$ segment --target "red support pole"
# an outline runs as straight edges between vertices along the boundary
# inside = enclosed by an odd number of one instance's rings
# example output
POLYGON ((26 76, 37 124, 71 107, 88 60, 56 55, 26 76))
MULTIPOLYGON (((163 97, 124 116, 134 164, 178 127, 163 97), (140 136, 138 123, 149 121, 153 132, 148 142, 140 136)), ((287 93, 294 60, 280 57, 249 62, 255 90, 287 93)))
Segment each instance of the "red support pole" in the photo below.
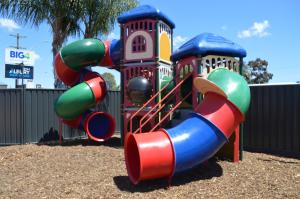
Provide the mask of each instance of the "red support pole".
POLYGON ((59 144, 62 145, 62 134, 63 124, 62 119, 59 119, 59 144))
POLYGON ((239 160, 239 142, 240 138, 239 140, 240 134, 240 127, 238 124, 237 129, 236 127, 234 134, 235 132, 235 139, 233 145, 234 145, 233 148, 233 162, 238 162, 239 160))

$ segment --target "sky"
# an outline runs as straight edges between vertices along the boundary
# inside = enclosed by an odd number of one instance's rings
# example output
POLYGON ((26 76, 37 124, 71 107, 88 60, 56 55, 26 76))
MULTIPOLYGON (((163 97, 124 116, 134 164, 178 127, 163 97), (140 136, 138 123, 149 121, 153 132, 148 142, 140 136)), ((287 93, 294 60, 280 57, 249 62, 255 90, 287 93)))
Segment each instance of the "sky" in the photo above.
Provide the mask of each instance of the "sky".
MULTIPOLYGON (((200 33, 207 32, 215 33, 235 42, 245 48, 247 52, 246 62, 259 58, 267 60, 269 64, 268 69, 274 75, 270 83, 293 82, 300 81, 300 11, 300 0, 235 0, 184 0, 141 0, 140 5, 148 4, 157 8, 167 15, 175 24, 174 35, 174 50, 187 41, 200 33)), ((27 37, 20 40, 20 46, 27 49, 35 52, 34 83, 40 84, 45 88, 53 88, 53 80, 51 44, 52 37, 50 29, 47 24, 42 24, 38 29, 29 25, 22 25, 10 19, 0 17, 0 84, 7 84, 9 88, 13 88, 15 83, 13 79, 6 79, 4 76, 4 56, 5 48, 16 45, 16 39, 8 35, 19 33, 27 37)), ((116 71, 98 67, 93 68, 100 73, 107 72, 112 72, 115 76, 118 84, 120 81, 120 74, 116 71)), ((119 37, 120 31, 118 24, 116 23, 114 30, 106 37, 110 39, 119 37)), ((65 45, 80 38, 69 38, 65 45)))

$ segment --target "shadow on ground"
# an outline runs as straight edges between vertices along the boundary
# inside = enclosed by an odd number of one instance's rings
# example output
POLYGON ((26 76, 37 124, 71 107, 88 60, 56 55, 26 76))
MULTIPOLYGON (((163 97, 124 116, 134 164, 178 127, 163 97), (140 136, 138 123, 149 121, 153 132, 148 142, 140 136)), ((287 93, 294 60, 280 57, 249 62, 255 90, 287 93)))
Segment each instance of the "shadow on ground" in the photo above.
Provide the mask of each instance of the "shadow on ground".
POLYGON ((300 161, 300 153, 296 152, 280 151, 274 151, 270 150, 262 149, 257 150, 253 149, 246 148, 245 151, 256 153, 261 153, 275 156, 283 158, 290 158, 299 159, 300 161))
POLYGON ((121 142, 121 138, 117 137, 113 137, 103 142, 96 142, 92 140, 84 138, 84 139, 65 140, 62 141, 62 144, 60 144, 57 140, 53 142, 39 142, 38 145, 43 146, 41 145, 54 146, 61 146, 65 147, 74 146, 106 146, 116 148, 120 148, 122 147, 121 142))
MULTIPOLYGON (((205 180, 210 179, 214 177, 219 177, 223 175, 223 169, 218 163, 216 159, 210 159, 206 164, 202 164, 196 167, 173 177, 171 182, 171 186, 178 186, 186 184, 194 181, 205 180)), ((129 179, 128 176, 116 176, 113 178, 116 185, 121 191, 134 192, 150 192, 154 190, 161 189, 163 188, 166 189, 169 187, 169 183, 168 179, 160 179, 145 181, 142 182, 137 185, 133 185, 129 179)))

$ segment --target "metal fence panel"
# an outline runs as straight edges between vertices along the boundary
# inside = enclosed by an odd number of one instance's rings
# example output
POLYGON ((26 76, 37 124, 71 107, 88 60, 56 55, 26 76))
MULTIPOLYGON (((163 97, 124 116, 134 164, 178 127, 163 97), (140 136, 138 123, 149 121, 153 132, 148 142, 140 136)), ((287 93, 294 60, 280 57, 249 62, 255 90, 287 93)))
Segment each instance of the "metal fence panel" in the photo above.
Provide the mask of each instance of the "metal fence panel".
POLYGON ((300 85, 294 84, 296 85, 279 85, 257 86, 251 86, 251 96, 252 96, 250 108, 246 116, 246 121, 244 127, 244 147, 246 150, 281 154, 283 155, 300 156, 300 85))
POLYGON ((0 89, 0 143, 9 144, 17 144, 22 142, 22 136, 20 127, 21 125, 21 114, 20 110, 21 104, 21 90, 19 89, 0 89))
MULTIPOLYGON (((266 152, 295 155, 300 155, 300 85, 279 85, 275 86, 250 86, 252 98, 250 108, 246 116, 246 121, 244 125, 244 149, 252 151, 266 152)), ((54 103, 58 96, 62 94, 65 90, 41 89, 24 89, 24 106, 22 106, 22 89, 0 89, 0 145, 31 143, 38 142, 46 137, 57 135, 59 128, 59 120, 54 111, 54 103)), ((97 110, 108 112, 116 119, 116 132, 120 131, 121 121, 120 113, 121 99, 121 93, 116 91, 109 91, 105 99, 97 106, 97 110)), ((63 124, 63 138, 73 138, 81 136, 85 136, 85 133, 68 127, 63 124)))
POLYGON ((121 116, 120 117, 121 96, 119 91, 109 91, 103 101, 98 105, 97 110, 107 112, 111 114, 115 119, 116 123, 116 132, 120 132, 120 128, 121 122, 120 120, 121 116))
MULTIPOLYGON (((0 89, 0 145, 20 144, 27 143, 34 143, 58 138, 59 124, 59 120, 54 111, 54 101, 66 90, 42 89, 24 89, 24 99, 22 96, 22 89, 0 89), (21 106, 23 102, 25 106, 21 106)), ((110 113, 116 120, 116 131, 120 131, 120 92, 113 91, 109 91, 105 99, 100 103, 96 109, 110 113)), ((63 125, 63 137, 66 138, 86 137, 85 133, 75 129, 70 128, 66 125, 63 125)))
MULTIPOLYGON (((25 91, 24 100, 24 143, 30 143, 58 139, 59 123, 59 119, 56 115, 54 111, 54 103, 58 96, 62 94, 65 90, 41 89, 28 89, 25 91)), ((81 136, 85 133, 70 128, 63 124, 63 138, 71 138, 81 136)))

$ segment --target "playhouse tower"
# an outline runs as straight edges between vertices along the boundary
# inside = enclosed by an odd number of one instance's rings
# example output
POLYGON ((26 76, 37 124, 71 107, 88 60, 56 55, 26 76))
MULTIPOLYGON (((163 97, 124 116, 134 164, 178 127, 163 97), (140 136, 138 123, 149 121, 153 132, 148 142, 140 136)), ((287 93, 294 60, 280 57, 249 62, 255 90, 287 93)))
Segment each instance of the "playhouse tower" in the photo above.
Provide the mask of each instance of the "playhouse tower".
MULTIPOLYGON (((171 59, 173 63, 176 76, 176 84, 186 78, 186 80, 181 89, 181 91, 176 93, 176 101, 184 100, 182 99, 190 90, 190 97, 185 99, 179 110, 183 111, 188 109, 197 111, 198 105, 201 101, 202 96, 198 94, 197 90, 193 85, 192 80, 199 75, 203 76, 208 75, 214 70, 218 68, 226 68, 237 73, 242 74, 242 69, 243 59, 246 55, 246 50, 237 44, 221 36, 210 33, 203 33, 196 36, 188 41, 180 47, 172 54, 171 59)), ((230 138, 228 143, 220 150, 221 156, 225 156, 236 162, 242 157, 242 142, 240 133, 244 132, 238 127, 230 138)))
MULTIPOLYGON (((166 15, 159 10, 149 5, 145 5, 133 9, 124 13, 118 17, 118 22, 120 23, 121 33, 121 61, 120 63, 121 75, 122 105, 121 103, 122 117, 122 129, 123 137, 130 129, 129 121, 133 114, 146 102, 168 81, 173 78, 173 72, 170 58, 172 51, 172 40, 174 24, 166 15), (137 81, 132 84, 147 83, 148 93, 143 102, 139 104, 130 98, 129 90, 129 84, 136 80, 137 81)), ((134 117, 132 130, 138 128, 140 119, 147 113, 147 109, 157 103, 162 98, 160 93, 145 109, 145 111, 141 111, 134 117)), ((149 126, 145 126, 142 130, 150 130, 151 128, 158 118, 153 118, 149 124, 149 126)), ((134 94, 135 91, 130 90, 134 94)))

